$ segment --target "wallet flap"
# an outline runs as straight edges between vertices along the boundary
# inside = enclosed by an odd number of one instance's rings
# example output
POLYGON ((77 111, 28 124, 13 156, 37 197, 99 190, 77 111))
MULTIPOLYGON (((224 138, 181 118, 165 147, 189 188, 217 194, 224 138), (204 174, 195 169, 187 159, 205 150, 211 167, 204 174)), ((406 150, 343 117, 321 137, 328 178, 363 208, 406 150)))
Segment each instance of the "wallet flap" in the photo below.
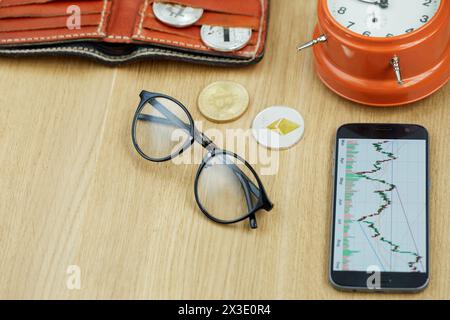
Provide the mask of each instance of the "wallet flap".
POLYGON ((244 2, 234 0, 228 1, 184 0, 175 1, 181 4, 196 7, 200 7, 205 10, 202 19, 211 22, 211 25, 218 25, 226 27, 241 27, 250 28, 254 31, 250 42, 247 46, 240 50, 228 53, 218 53, 205 45, 202 40, 200 34, 201 21, 188 29, 175 30, 176 28, 167 28, 155 19, 151 6, 154 0, 145 0, 140 11, 142 17, 136 27, 135 32, 132 38, 139 41, 157 44, 164 46, 175 47, 224 56, 230 56, 248 58, 254 58, 263 52, 265 44, 265 37, 267 25, 268 4, 268 0, 248 0, 244 2))
MULTIPOLYGON (((11 6, 9 7, 0 7, 0 19, 5 18, 40 17, 44 17, 69 16, 68 9, 75 3, 72 1, 62 1, 58 2, 55 2, 50 5, 44 6, 40 4, 33 3, 31 4, 11 6)), ((79 7, 82 13, 87 15, 92 14, 101 14, 103 7, 103 1, 85 1, 79 3, 79 7)), ((0 0, 0 4, 2 3, 0 0)))
MULTIPOLYGON (((93 45, 102 48, 113 48, 109 54, 115 55, 119 44, 124 51, 136 50, 142 47, 156 47, 165 53, 173 51, 196 55, 216 57, 233 61, 240 60, 249 62, 260 59, 264 51, 267 29, 269 0, 250 0, 244 1, 232 0, 222 1, 200 0, 173 0, 169 2, 204 9, 203 16, 192 26, 185 28, 175 28, 158 21, 153 12, 153 0, 0 0, 0 47, 31 50, 33 46, 70 47, 70 43, 77 41, 93 41, 93 45), (243 49, 230 52, 217 52, 203 43, 200 30, 203 25, 220 26, 227 28, 248 28, 252 30, 252 37, 243 49)), ((150 53, 154 55, 155 50, 150 53)))
MULTIPOLYGON (((261 7, 259 7, 259 0, 244 0, 246 1, 237 0, 213 1, 207 0, 171 0, 170 2, 192 7, 197 8, 202 8, 207 11, 219 12, 232 14, 254 16, 261 16, 261 7)), ((149 2, 155 2, 154 0, 149 2)))
POLYGON ((66 41, 72 41, 78 39, 96 38, 98 39, 106 36, 106 28, 111 7, 111 2, 107 0, 86 0, 68 1, 54 0, 50 1, 46 0, 2 0, 0 3, 0 45, 23 45, 37 43, 48 43, 66 41))
POLYGON ((19 5, 30 4, 45 3, 54 1, 56 0, 1 0, 0 3, 0 7, 16 6, 19 5))

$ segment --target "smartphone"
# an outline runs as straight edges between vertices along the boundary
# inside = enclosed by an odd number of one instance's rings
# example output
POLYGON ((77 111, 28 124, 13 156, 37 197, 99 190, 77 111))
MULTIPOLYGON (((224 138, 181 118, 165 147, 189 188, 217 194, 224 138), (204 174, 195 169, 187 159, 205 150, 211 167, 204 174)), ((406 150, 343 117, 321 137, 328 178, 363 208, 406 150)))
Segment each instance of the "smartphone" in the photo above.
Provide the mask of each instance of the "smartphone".
POLYGON ((329 277, 333 286, 340 290, 415 292, 423 290, 429 283, 429 183, 428 163, 429 159, 429 141, 427 129, 418 125, 390 124, 348 124, 338 128, 335 149, 333 171, 334 181, 330 264, 329 277))

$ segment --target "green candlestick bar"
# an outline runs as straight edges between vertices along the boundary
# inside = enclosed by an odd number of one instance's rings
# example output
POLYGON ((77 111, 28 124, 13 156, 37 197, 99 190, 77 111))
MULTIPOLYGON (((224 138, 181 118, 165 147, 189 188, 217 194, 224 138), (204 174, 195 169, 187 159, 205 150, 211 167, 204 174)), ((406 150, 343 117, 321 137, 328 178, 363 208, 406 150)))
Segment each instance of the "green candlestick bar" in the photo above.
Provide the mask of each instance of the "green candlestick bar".
POLYGON ((352 226, 355 221, 352 214, 353 198, 356 192, 355 187, 355 183, 362 178, 353 173, 355 162, 356 164, 356 158, 359 152, 357 151, 358 141, 347 141, 346 150, 346 160, 345 167, 346 171, 345 176, 345 193, 344 197, 345 201, 344 206, 344 217, 343 240, 342 260, 343 262, 342 270, 349 270, 350 268, 351 257, 360 251, 351 250, 351 241, 353 238, 350 234, 352 226))

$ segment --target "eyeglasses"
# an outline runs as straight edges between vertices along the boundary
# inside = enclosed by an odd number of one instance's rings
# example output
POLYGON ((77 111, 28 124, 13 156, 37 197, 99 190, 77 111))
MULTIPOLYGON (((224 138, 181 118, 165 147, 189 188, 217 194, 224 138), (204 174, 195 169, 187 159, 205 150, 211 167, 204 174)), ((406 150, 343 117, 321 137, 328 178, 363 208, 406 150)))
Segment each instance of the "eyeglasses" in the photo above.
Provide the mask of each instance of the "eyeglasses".
POLYGON ((140 95, 141 100, 133 119, 132 128, 132 138, 133 144, 137 151, 144 159, 154 162, 163 162, 168 161, 180 155, 192 146, 195 140, 209 152, 203 159, 196 174, 194 187, 195 199, 200 209, 208 218, 217 223, 224 224, 232 224, 249 219, 251 229, 257 229, 256 212, 260 210, 271 211, 273 206, 268 197, 260 179, 254 169, 242 158, 236 154, 219 148, 205 135, 195 128, 193 118, 185 106, 175 99, 166 95, 142 91, 140 95))

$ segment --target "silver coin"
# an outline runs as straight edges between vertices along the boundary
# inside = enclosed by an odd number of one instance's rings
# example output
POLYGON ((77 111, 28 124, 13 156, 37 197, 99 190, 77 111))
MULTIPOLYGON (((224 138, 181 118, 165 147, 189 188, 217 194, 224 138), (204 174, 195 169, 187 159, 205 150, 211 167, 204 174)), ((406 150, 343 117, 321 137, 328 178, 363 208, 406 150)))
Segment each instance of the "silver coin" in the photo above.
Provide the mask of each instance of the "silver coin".
POLYGON ((174 4, 158 2, 153 2, 153 11, 156 18, 163 23, 173 27, 180 28, 186 27, 190 26, 194 24, 202 17, 204 10, 201 8, 195 8, 174 4))
POLYGON ((201 29, 201 38, 205 45, 214 50, 224 52, 231 52, 239 50, 243 48, 250 42, 252 34, 252 29, 248 28, 230 28, 226 27, 216 26, 203 25, 201 29))

